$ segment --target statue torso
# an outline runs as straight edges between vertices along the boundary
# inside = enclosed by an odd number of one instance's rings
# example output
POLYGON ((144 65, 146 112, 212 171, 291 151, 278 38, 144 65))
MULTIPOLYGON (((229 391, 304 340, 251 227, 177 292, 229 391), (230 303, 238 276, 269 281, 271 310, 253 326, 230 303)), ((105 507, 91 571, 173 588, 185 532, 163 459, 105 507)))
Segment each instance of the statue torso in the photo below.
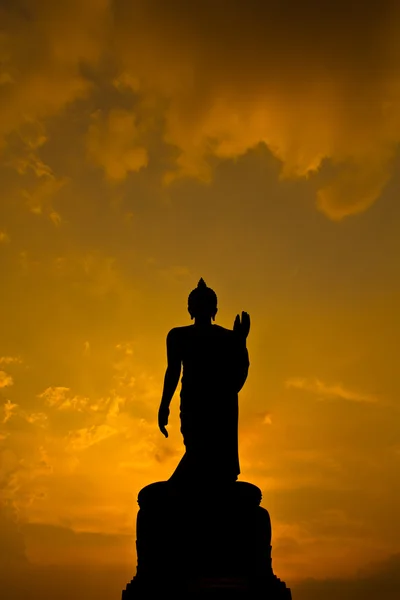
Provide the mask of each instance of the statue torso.
POLYGON ((187 396, 201 398, 204 403, 205 395, 209 398, 221 397, 223 395, 235 393, 234 377, 235 373, 235 364, 238 350, 237 338, 233 331, 214 324, 204 329, 193 325, 185 327, 177 328, 179 344, 179 351, 183 367, 181 399, 187 396))

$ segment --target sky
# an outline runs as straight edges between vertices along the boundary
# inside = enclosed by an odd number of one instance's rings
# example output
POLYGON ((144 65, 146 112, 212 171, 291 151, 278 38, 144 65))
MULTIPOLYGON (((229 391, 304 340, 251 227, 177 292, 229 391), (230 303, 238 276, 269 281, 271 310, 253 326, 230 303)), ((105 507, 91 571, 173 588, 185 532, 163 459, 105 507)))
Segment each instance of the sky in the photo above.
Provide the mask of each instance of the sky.
POLYGON ((138 491, 148 483, 169 478, 182 454, 178 391, 172 403, 168 440, 156 428, 166 360, 165 339, 170 328, 190 323, 186 298, 202 276, 218 295, 218 323, 229 328, 240 310, 251 314, 249 377, 240 395, 240 479, 259 485, 272 520, 273 571, 292 588, 295 600, 371 600, 382 592, 390 600, 400 596, 400 520, 397 514, 400 496, 400 387, 398 364, 400 285, 400 5, 394 0, 281 1, 171 0, 0 0, 0 268, 1 272, 0 411, 0 584, 13 600, 25 597, 28 589, 42 599, 115 600, 136 571, 135 530, 138 491))

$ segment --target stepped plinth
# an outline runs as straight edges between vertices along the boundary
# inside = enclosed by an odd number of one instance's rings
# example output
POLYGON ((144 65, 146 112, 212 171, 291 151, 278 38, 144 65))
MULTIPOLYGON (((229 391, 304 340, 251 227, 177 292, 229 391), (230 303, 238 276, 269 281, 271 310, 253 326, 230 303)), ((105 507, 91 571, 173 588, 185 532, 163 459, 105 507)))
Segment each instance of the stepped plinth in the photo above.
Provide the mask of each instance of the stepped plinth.
POLYGON ((141 490, 138 497, 139 509, 137 519, 137 572, 122 594, 122 600, 141 600, 155 597, 160 594, 184 599, 233 598, 263 598, 270 600, 291 600, 291 590, 273 573, 271 561, 271 524, 268 511, 260 506, 261 492, 257 486, 243 482, 237 482, 227 485, 192 485, 185 488, 177 488, 170 482, 158 482, 147 486, 141 490))

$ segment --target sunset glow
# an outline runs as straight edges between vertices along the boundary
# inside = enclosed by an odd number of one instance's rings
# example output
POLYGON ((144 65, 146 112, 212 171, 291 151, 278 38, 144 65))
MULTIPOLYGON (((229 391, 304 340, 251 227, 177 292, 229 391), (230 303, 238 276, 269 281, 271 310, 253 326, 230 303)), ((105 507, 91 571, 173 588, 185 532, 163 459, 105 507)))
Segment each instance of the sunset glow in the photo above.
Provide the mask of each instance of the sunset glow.
POLYGON ((259 485, 272 520, 274 570, 293 590, 293 600, 371 600, 355 581, 389 579, 389 590, 400 590, 400 519, 396 518, 400 497, 400 385, 398 362, 400 331, 400 185, 398 148, 400 140, 400 14, 396 3, 384 0, 359 7, 359 2, 336 2, 322 7, 313 0, 280 3, 134 0, 17 0, 0 2, 0 254, 1 283, 0 392, 0 582, 19 600, 28 586, 40 600, 53 598, 59 581, 66 582, 58 599, 115 600, 136 569, 135 528, 138 492, 145 484, 169 478, 184 451, 179 426, 179 393, 172 402, 168 440, 158 431, 157 416, 166 364, 165 338, 170 328, 190 323, 186 298, 201 276, 218 294, 217 323, 231 328, 238 311, 251 313, 249 378, 239 397, 241 479, 259 485), (353 595, 335 592, 331 579, 353 581, 353 595), (321 593, 304 587, 307 578, 321 579, 321 593))

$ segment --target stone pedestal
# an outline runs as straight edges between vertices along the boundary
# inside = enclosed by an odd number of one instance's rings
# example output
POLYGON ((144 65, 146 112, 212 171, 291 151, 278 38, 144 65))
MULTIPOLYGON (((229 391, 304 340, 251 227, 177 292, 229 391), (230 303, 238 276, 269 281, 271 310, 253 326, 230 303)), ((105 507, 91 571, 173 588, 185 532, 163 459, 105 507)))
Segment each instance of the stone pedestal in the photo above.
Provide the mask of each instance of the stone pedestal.
POLYGON ((291 592, 282 581, 273 574, 271 562, 271 525, 268 511, 260 507, 261 491, 255 486, 241 481, 221 488, 193 486, 184 490, 175 488, 168 482, 153 483, 142 489, 138 498, 140 508, 137 517, 137 574, 122 593, 122 600, 142 600, 160 595, 172 595, 175 599, 242 598, 263 598, 270 600, 291 600, 291 592))

